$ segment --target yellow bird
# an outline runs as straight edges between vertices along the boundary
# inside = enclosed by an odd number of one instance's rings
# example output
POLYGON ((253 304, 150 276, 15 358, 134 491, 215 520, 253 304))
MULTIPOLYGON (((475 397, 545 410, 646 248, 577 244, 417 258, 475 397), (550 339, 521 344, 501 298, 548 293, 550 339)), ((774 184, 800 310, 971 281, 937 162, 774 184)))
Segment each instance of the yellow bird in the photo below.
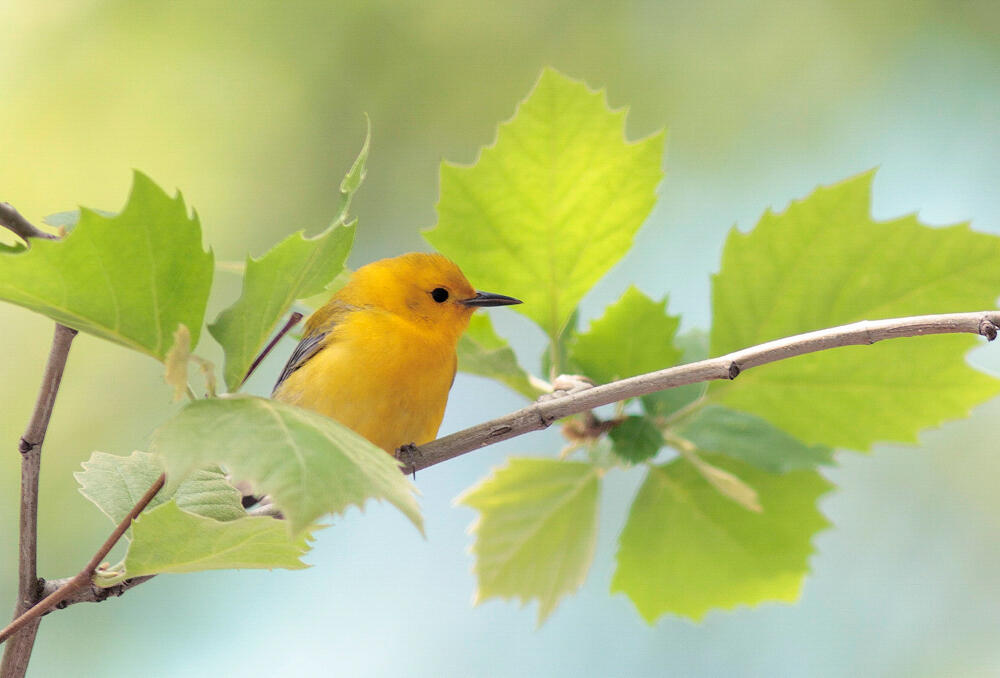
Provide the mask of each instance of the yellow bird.
POLYGON ((476 308, 520 304, 519 300, 503 295, 475 291, 456 264, 438 254, 411 253, 370 263, 355 271, 347 284, 307 320, 304 335, 279 377, 272 398, 319 412, 341 422, 391 454, 403 445, 427 443, 436 437, 457 368, 456 346, 476 308))

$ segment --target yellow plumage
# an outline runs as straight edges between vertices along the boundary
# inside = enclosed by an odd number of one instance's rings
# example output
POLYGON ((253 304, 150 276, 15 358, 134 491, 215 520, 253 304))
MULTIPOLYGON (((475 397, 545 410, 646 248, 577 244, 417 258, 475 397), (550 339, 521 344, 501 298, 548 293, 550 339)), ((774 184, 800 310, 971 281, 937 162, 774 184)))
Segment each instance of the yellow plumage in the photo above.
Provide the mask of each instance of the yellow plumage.
POLYGON ((435 438, 442 419, 457 363, 456 346, 476 308, 521 303, 513 298, 476 291, 455 264, 441 255, 413 253, 374 262, 358 269, 343 288, 309 318, 302 339, 285 368, 273 392, 273 398, 322 413, 343 423, 389 453, 408 443, 423 444, 435 438))

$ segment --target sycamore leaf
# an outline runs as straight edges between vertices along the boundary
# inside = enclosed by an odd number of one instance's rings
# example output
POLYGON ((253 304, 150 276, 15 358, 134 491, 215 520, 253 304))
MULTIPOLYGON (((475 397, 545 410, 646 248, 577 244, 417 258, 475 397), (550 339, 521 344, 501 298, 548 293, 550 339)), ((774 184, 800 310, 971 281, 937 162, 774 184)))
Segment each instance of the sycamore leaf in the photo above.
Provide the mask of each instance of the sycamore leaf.
POLYGON ((690 441, 701 450, 719 453, 742 460, 766 471, 778 473, 800 469, 812 469, 819 465, 832 465, 832 449, 817 445, 809 446, 770 424, 765 420, 749 413, 736 411, 717 405, 708 405, 675 429, 677 434, 690 441))
POLYGON ((816 508, 817 499, 832 486, 815 471, 794 471, 777 476, 720 456, 705 456, 711 465, 729 472, 756 489, 763 512, 750 512, 722 495, 687 461, 681 458, 662 466, 652 467, 635 500, 622 535, 611 591, 625 593, 650 624, 665 612, 700 619, 712 608, 730 609, 741 604, 751 605, 770 600, 791 601, 798 599, 812 549, 811 538, 829 524, 816 508))
POLYGON ((338 212, 329 228, 314 237, 306 237, 303 231, 295 232, 258 259, 247 257, 241 296, 233 305, 221 312, 208 330, 225 350, 224 381, 231 392, 238 390, 249 368, 280 320, 295 300, 323 293, 327 287, 344 269, 344 264, 352 246, 357 222, 346 223, 347 213, 352 196, 363 180, 370 139, 370 123, 361 152, 341 184, 341 199, 338 212))
POLYGON ((398 461, 359 435, 335 421, 316 413, 276 401, 255 397, 244 396, 193 401, 155 432, 153 438, 154 451, 165 459, 169 487, 194 469, 216 463, 228 469, 234 479, 246 481, 259 493, 269 495, 283 514, 293 534, 298 534, 324 514, 344 512, 351 505, 362 507, 368 498, 384 499, 398 508, 422 531, 422 520, 414 496, 415 488, 401 472, 398 461))
POLYGON ((162 360, 171 346, 173 333, 181 323, 191 330, 191 346, 197 345, 213 274, 213 254, 202 250, 200 225, 197 216, 189 217, 182 196, 171 198, 143 174, 136 171, 129 200, 120 214, 109 218, 89 209, 82 209, 77 227, 63 241, 36 239, 29 250, 19 254, 0 253, 0 298, 44 314, 67 326, 107 339, 162 360))
MULTIPOLYGON (((173 500, 142 513, 132 525, 133 537, 124 561, 124 578, 163 573, 180 573, 219 569, 265 568, 301 569, 307 567, 299 558, 308 551, 307 534, 291 539, 283 522, 267 516, 246 516, 235 521, 223 522, 181 510, 173 500)), ((100 583, 106 586, 115 582, 109 581, 100 583)))
POLYGON ((539 625, 553 612, 561 597, 578 589, 586 578, 595 549, 599 469, 591 464, 544 459, 510 458, 507 465, 465 492, 456 501, 479 511, 480 515, 471 528, 476 537, 473 552, 476 558, 475 571, 478 580, 477 603, 492 597, 517 598, 524 602, 534 599, 539 601, 538 617, 539 625))
MULTIPOLYGON (((924 227, 913 215, 885 222, 873 222, 870 215, 871 172, 819 190, 804 200, 794 201, 783 214, 766 213, 751 233, 731 232, 724 248, 721 269, 713 282, 712 355, 718 355, 784 336, 861 320, 993 308, 1000 290, 1000 238, 970 230, 966 224, 942 228, 924 227)), ((915 442, 918 431, 967 414, 971 408, 1000 392, 1000 382, 968 367, 963 356, 978 342, 974 336, 941 335, 889 341, 866 347, 846 347, 791 359, 753 369, 733 382, 711 385, 709 395, 718 402, 757 414, 805 442, 864 450, 877 441, 915 442)))
POLYGON ((488 316, 484 314, 477 314, 472 316, 468 329, 459 341, 457 349, 458 361, 458 369, 464 372, 491 378, 501 382, 533 401, 543 391, 533 385, 527 372, 518 364, 516 356, 508 343, 496 334, 488 316))
POLYGON ((512 120, 501 125, 495 145, 483 149, 477 163, 471 168, 443 163, 437 227, 425 233, 426 240, 457 263, 477 287, 519 297, 526 303, 513 308, 537 322, 552 339, 558 337, 582 296, 630 248, 633 237, 655 203, 655 189, 662 176, 663 133, 630 144, 624 137, 625 110, 610 110, 603 93, 547 68, 512 120))
POLYGON ((612 450, 617 456, 633 463, 639 463, 655 456, 664 443, 663 437, 659 429, 645 417, 639 416, 629 416, 612 428, 608 434, 613 443, 612 450))
MULTIPOLYGON (((116 524, 122 520, 163 471, 159 459, 153 454, 137 451, 126 457, 95 451, 88 461, 82 463, 84 471, 73 474, 80 485, 80 492, 116 524)), ((241 504, 241 493, 230 484, 218 469, 199 469, 192 473, 172 492, 161 490, 148 505, 150 509, 170 500, 174 500, 181 509, 202 516, 222 521, 230 521, 247 515, 241 504)))
POLYGON ((679 324, 679 317, 667 315, 665 299, 656 303, 632 285, 618 301, 608 307, 602 317, 592 322, 588 330, 576 336, 570 345, 570 360, 597 383, 605 383, 673 366, 681 359, 681 351, 672 344, 679 324))

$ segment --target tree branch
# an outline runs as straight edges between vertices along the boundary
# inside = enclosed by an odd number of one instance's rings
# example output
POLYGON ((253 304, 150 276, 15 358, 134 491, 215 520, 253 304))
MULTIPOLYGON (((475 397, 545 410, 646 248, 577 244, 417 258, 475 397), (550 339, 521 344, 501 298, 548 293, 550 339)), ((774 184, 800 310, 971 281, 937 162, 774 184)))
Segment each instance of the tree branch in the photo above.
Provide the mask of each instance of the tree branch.
POLYGON ((161 474, 123 519, 87 564, 79 573, 65 581, 62 585, 18 617, 0 632, 0 644, 23 627, 30 624, 37 624, 37 620, 51 609, 71 597, 78 591, 88 586, 96 569, 136 518, 162 488, 165 482, 165 475, 161 474))
POLYGON ((0 202, 0 226, 6 227, 28 243, 30 238, 59 239, 59 236, 45 232, 39 229, 31 223, 24 217, 11 205, 5 202, 0 202))
POLYGON ((772 341, 715 358, 673 367, 570 393, 558 391, 518 411, 430 442, 408 453, 404 472, 409 473, 426 468, 488 445, 548 427, 558 419, 630 398, 704 381, 735 378, 744 371, 765 364, 819 351, 850 345, 869 345, 881 340, 934 334, 967 333, 978 334, 992 341, 1000 329, 1000 311, 977 312, 918 316, 855 323, 806 333, 772 341))
MULTIPOLYGON (((71 345, 77 331, 56 323, 52 345, 33 413, 18 446, 21 462, 20 526, 18 566, 18 595, 13 617, 21 615, 39 600, 37 572, 37 522, 38 496, 42 443, 45 437, 71 345)), ((24 675, 37 631, 36 623, 26 628, 5 650, 0 667, 0 675, 6 677, 24 675)))

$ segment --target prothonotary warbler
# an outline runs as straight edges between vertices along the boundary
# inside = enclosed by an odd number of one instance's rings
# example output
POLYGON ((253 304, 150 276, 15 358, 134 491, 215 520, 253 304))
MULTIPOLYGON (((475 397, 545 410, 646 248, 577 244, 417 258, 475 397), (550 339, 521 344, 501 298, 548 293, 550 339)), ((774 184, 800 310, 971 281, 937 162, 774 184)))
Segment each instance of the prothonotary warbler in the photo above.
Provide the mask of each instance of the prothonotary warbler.
POLYGON ((410 443, 420 445, 436 438, 457 368, 456 346, 477 308, 518 304, 520 300, 502 295, 475 291, 456 264, 438 254, 412 253, 371 263, 356 270, 346 285, 308 319, 303 336, 281 374, 271 397, 319 412, 341 422, 391 454, 410 443))

